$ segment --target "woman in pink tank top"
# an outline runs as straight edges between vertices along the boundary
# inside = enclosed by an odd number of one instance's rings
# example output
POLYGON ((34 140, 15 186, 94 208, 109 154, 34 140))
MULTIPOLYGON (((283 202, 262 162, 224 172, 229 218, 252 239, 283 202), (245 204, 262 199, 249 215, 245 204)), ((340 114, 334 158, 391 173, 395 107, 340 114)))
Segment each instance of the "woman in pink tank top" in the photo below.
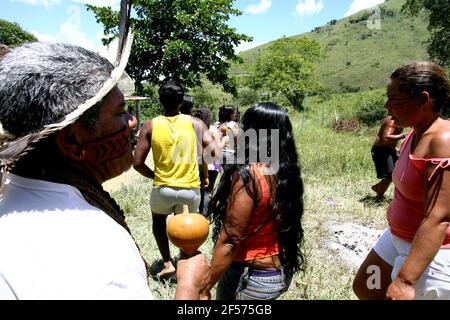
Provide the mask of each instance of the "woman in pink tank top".
POLYGON ((450 84, 448 77, 443 69, 434 63, 423 61, 409 64, 396 70, 389 79, 387 90, 388 99, 385 106, 397 127, 413 127, 401 147, 400 156, 393 173, 393 181, 395 188, 393 200, 388 210, 387 217, 389 227, 379 240, 360 267, 353 284, 355 294, 362 299, 450 299, 450 133, 450 121, 440 115, 449 107, 450 84))

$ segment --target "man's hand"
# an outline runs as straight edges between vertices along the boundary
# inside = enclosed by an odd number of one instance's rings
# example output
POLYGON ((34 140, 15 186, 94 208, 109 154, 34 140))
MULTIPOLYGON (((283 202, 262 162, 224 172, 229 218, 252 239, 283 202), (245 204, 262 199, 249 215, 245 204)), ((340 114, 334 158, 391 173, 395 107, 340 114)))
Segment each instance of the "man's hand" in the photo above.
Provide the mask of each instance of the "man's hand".
POLYGON ((202 181, 201 187, 202 189, 206 189, 209 185, 209 178, 203 178, 202 181))
POLYGON ((415 296, 415 288, 413 285, 406 282, 397 277, 390 285, 387 290, 386 295, 386 299, 391 300, 414 300, 415 296))
POLYGON ((195 256, 186 259, 182 258, 177 262, 177 287, 175 297, 178 300, 196 300, 201 298, 203 299, 210 297, 209 293, 203 292, 210 278, 210 267, 208 262, 204 255, 198 252, 195 256))

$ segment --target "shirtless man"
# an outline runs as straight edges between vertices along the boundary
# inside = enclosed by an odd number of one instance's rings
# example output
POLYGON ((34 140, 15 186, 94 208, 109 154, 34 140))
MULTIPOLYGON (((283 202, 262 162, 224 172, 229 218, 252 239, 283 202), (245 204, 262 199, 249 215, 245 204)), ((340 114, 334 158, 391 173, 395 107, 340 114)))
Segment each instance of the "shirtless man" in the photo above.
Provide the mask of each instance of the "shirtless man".
POLYGON ((377 194, 377 198, 382 199, 392 180, 391 175, 398 157, 396 146, 398 141, 406 137, 402 132, 402 128, 397 127, 393 125, 392 117, 388 115, 384 118, 371 151, 372 157, 376 168, 377 178, 382 179, 370 188, 377 194))

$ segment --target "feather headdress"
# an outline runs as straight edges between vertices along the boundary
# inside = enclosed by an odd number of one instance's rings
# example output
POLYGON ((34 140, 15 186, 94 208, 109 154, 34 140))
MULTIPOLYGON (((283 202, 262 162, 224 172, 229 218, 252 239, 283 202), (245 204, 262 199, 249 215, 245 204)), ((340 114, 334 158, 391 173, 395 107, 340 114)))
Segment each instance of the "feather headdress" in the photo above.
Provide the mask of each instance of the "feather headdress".
POLYGON ((42 125, 39 129, 25 134, 15 135, 5 129, 6 125, 0 122, 0 167, 11 165, 32 149, 34 144, 52 133, 65 127, 75 122, 87 110, 95 105, 103 99, 117 84, 120 89, 120 81, 125 79, 129 83, 129 78, 124 71, 127 64, 131 49, 132 41, 132 33, 129 27, 129 20, 131 5, 131 0, 122 0, 121 3, 119 43, 116 60, 112 71, 109 77, 103 84, 98 92, 91 98, 77 106, 75 109, 56 121, 42 125))

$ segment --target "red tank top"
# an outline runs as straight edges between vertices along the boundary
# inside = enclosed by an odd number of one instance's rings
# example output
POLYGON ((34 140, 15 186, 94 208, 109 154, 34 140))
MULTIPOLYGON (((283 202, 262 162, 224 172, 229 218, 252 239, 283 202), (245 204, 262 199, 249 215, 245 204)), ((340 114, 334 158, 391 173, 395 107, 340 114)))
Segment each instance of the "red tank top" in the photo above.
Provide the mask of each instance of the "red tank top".
POLYGON ((252 213, 250 224, 247 231, 247 236, 241 243, 237 254, 234 259, 236 261, 247 261, 275 255, 279 254, 279 241, 276 223, 276 216, 273 211, 273 202, 268 185, 266 180, 260 171, 261 167, 257 165, 253 165, 254 172, 261 188, 261 195, 259 203, 252 213))

